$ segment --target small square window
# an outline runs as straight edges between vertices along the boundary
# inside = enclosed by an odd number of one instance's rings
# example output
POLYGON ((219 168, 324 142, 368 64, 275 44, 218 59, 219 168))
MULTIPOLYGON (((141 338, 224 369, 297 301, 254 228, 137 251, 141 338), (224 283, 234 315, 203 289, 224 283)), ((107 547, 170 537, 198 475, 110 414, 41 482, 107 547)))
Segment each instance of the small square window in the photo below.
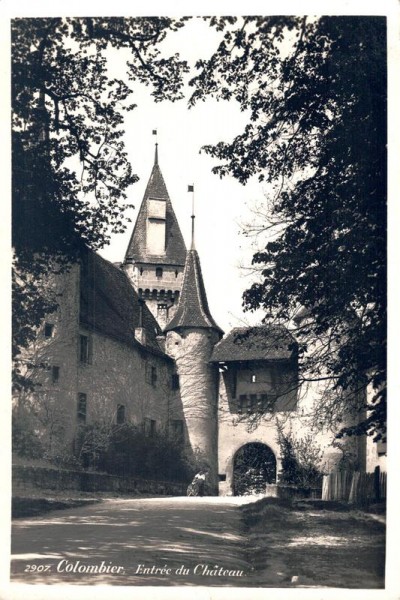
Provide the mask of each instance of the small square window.
POLYGON ((45 323, 44 330, 44 336, 48 338, 53 337, 54 331, 54 325, 49 323, 45 323))

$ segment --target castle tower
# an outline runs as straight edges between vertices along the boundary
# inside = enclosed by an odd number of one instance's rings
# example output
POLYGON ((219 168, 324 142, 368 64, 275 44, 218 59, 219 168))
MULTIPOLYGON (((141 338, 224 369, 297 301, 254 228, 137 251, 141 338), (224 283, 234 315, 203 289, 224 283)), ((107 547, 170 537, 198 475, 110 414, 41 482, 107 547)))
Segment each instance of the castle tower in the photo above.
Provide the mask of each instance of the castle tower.
POLYGON ((217 494, 218 486, 217 468, 218 440, 217 410, 218 392, 218 368, 209 362, 214 346, 224 334, 210 314, 198 254, 193 244, 187 255, 184 273, 182 291, 176 313, 165 329, 166 334, 166 352, 175 359, 179 378, 181 400, 186 424, 189 443, 192 451, 200 456, 209 465, 209 480, 213 493, 217 494))
POLYGON ((123 267, 140 297, 145 300, 148 307, 163 329, 175 313, 182 284, 186 253, 186 247, 169 196, 158 162, 158 144, 156 144, 154 165, 148 183, 124 260, 123 267))

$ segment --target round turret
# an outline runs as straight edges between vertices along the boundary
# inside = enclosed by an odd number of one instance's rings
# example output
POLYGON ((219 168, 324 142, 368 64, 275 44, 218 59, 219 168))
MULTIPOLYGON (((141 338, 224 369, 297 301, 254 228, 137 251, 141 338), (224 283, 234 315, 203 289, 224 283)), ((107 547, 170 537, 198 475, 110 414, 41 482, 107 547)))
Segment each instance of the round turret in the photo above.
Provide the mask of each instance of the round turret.
POLYGON ((193 456, 206 464, 209 471, 208 480, 212 493, 218 494, 218 475, 217 470, 218 460, 218 425, 217 414, 218 392, 218 368, 209 361, 215 344, 220 340, 223 333, 213 319, 209 310, 197 251, 192 248, 187 256, 181 295, 176 313, 166 328, 166 352, 175 359, 180 385, 180 394, 187 430, 188 446, 193 456))

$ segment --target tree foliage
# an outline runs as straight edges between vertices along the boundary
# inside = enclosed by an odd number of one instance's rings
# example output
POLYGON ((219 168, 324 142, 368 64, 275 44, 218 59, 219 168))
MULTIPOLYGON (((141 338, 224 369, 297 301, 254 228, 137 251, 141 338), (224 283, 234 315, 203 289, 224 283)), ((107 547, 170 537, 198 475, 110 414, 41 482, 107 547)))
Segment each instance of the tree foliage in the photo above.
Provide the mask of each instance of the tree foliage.
MULTIPOLYGON (((124 143, 124 113, 136 107, 131 100, 133 82, 151 86, 154 101, 178 99, 182 97, 182 77, 188 66, 176 56, 162 57, 159 47, 168 33, 180 29, 185 19, 175 21, 168 18, 49 18, 27 19, 14 19, 12 26, 12 58, 13 246, 15 250, 13 321, 13 353, 15 358, 33 340, 37 326, 46 314, 57 307, 56 299, 43 297, 40 283, 43 276, 57 257, 57 269, 65 268, 71 259, 75 259, 82 243, 96 249, 108 243, 111 235, 124 231, 127 221, 123 216, 130 205, 126 202, 128 187, 138 179, 129 163, 124 143), (127 81, 111 77, 106 54, 123 50, 127 58, 127 81)), ((18 388, 27 385, 17 367, 15 380, 18 388)))
POLYGON ((254 255, 253 264, 262 268, 262 278, 243 294, 246 309, 264 308, 267 320, 292 321, 299 344, 303 377, 310 379, 326 379, 328 388, 336 393, 327 400, 332 414, 341 415, 353 390, 364 392, 369 384, 374 390, 369 413, 356 428, 347 428, 345 433, 384 433, 386 420, 385 372, 386 360, 386 105, 386 23, 383 17, 282 17, 212 18, 209 24, 223 32, 223 39, 214 55, 209 60, 197 62, 198 74, 190 81, 193 88, 191 105, 210 96, 223 100, 236 100, 250 116, 244 131, 231 140, 205 147, 205 151, 221 162, 212 170, 221 176, 232 175, 244 184, 254 175, 267 186, 267 218, 261 226, 269 235, 265 248, 254 255))
POLYGON ((296 439, 291 430, 285 433, 282 424, 277 423, 278 439, 282 459, 281 466, 281 470, 279 474, 279 482, 283 484, 296 485, 303 488, 316 487, 321 486, 323 473, 321 467, 323 452, 314 442, 312 435, 308 435, 304 438, 296 439))
POLYGON ((78 433, 76 443, 77 456, 80 463, 85 468, 89 467, 116 475, 141 477, 149 479, 181 481, 188 482, 193 475, 193 471, 185 453, 183 445, 169 437, 165 431, 158 432, 151 436, 146 435, 143 429, 131 423, 127 422, 122 425, 116 425, 106 428, 99 423, 92 423, 84 426, 78 433))

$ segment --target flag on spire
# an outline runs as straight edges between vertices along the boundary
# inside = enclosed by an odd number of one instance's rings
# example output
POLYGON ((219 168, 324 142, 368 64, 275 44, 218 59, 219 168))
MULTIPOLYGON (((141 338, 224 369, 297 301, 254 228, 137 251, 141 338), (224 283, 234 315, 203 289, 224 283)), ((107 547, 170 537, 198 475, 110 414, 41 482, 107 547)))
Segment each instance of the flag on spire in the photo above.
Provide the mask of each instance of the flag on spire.
POLYGON ((155 135, 157 135, 157 129, 153 129, 155 130, 152 130, 152 134, 155 135))
POLYGON ((194 185, 188 185, 188 192, 194 192, 194 185))

